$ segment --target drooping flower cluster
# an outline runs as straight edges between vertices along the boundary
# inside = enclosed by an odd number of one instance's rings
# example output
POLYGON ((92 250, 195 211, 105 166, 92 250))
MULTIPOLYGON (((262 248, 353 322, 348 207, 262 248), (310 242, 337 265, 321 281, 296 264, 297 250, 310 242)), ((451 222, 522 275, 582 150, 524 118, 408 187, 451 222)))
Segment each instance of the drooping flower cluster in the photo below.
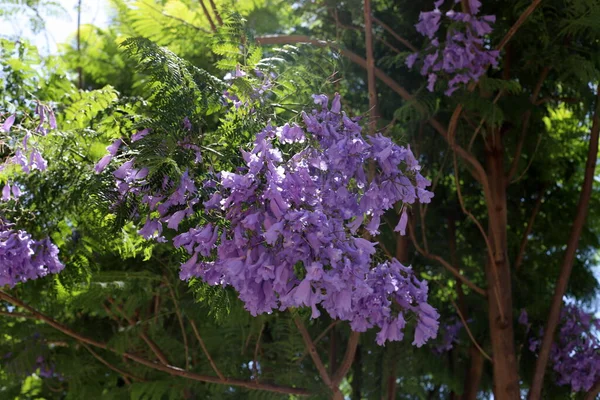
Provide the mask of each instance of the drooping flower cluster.
MULTIPOLYGON (((58 258, 58 248, 47 238, 35 241, 29 233, 18 229, 0 217, 0 287, 6 285, 13 286, 19 282, 40 278, 50 273, 58 273, 65 267, 58 258)), ((47 163, 39 151, 30 140, 33 136, 31 132, 27 131, 22 139, 18 141, 9 137, 7 141, 11 145, 15 155, 6 158, 0 167, 0 171, 12 164, 20 165, 23 172, 28 173, 35 169, 43 171, 47 168, 47 163)), ((56 122, 54 114, 48 106, 37 104, 36 111, 40 119, 35 131, 43 136, 47 134, 46 124, 52 129, 56 129, 56 122)), ((18 199, 22 193, 19 183, 7 181, 2 188, 0 199, 4 202, 18 199)), ((6 118, 0 129, 2 133, 9 134, 17 117, 13 114, 6 118)))
MULTIPOLYGON (((258 100, 262 102, 268 94, 269 89, 271 89, 274 84, 274 80, 276 76, 274 72, 265 73, 258 69, 254 69, 254 74, 258 81, 256 85, 252 85, 252 89, 248 96, 247 100, 243 101, 232 91, 232 87, 235 82, 236 78, 245 78, 248 74, 241 69, 239 65, 237 65, 235 71, 230 72, 225 75, 224 81, 229 83, 229 88, 223 91, 223 98, 225 103, 230 102, 233 104, 236 109, 249 106, 250 101, 258 100)), ((250 108, 250 112, 252 112, 254 108, 250 108)))
MULTIPOLYGON (((600 320, 595 318, 592 313, 588 313, 575 305, 565 305, 561 313, 561 320, 555 341, 552 345, 550 355, 550 362, 557 377, 556 382, 560 385, 569 385, 574 392, 588 392, 600 378, 600 320)), ((539 335, 530 337, 529 348, 533 353, 539 351, 544 330, 540 328, 539 335)), ((530 328, 526 312, 522 313, 519 319, 519 323, 530 328)))
MULTIPOLYGON (((326 95, 314 96, 320 110, 303 115, 303 125, 268 126, 257 134, 252 151, 241 151, 246 165, 235 172, 223 171, 204 183, 204 189, 215 192, 204 204, 206 213, 215 219, 228 221, 225 225, 210 223, 194 228, 175 237, 174 245, 185 249, 192 257, 181 266, 180 278, 186 280, 196 276, 213 285, 231 285, 237 290, 246 307, 253 315, 291 307, 311 306, 313 318, 320 316, 319 305, 333 317, 349 321, 353 330, 362 331, 374 326, 382 328, 377 337, 378 343, 402 339, 407 316, 415 315, 418 320, 413 344, 420 346, 437 334, 438 314, 427 302, 427 283, 417 278, 411 269, 394 260, 374 265, 375 243, 358 235, 361 226, 373 235, 378 233, 383 213, 398 203, 429 202, 433 194, 425 189, 431 183, 419 173, 420 168, 410 149, 396 145, 389 138, 379 135, 365 139, 358 124, 341 112, 340 97, 336 95, 329 110, 326 95), (369 177, 367 171, 369 163, 376 165, 376 173, 369 177)), ((405 231, 407 218, 404 212, 396 230, 405 231)), ((181 181, 192 194, 196 188, 181 181)), ((176 228, 183 215, 170 226, 176 228)))
MULTIPOLYGON (((422 12, 419 17, 419 22, 415 25, 418 32, 429 39, 428 45, 423 52, 410 54, 406 60, 407 67, 411 68, 418 62, 420 66, 420 73, 428 79, 428 91, 434 91, 435 83, 442 74, 448 78, 448 86, 444 93, 449 96, 463 85, 477 81, 485 72, 489 65, 497 66, 499 51, 491 50, 484 40, 485 36, 492 32, 491 24, 495 23, 495 16, 491 15, 477 16, 482 3, 478 0, 469 0, 469 12, 462 12, 451 10, 444 13, 438 8, 444 4, 445 0, 435 1, 435 10, 427 12, 422 12), (442 44, 436 36, 439 30, 443 16, 450 23, 445 40, 442 44)), ((458 4, 461 0, 454 0, 458 4)))
POLYGON ((65 267, 58 258, 58 249, 48 238, 38 241, 34 240, 30 234, 24 231, 13 229, 11 225, 4 222, 0 218, 0 287, 6 285, 13 286, 20 282, 39 278, 45 276, 50 273, 58 273, 65 267))
POLYGON ((459 342, 458 338, 463 326, 463 323, 455 318, 454 320, 448 323, 443 325, 442 332, 442 337, 441 341, 437 344, 433 346, 433 352, 437 354, 441 354, 449 351, 453 349, 455 345, 459 342))
MULTIPOLYGON (((47 162, 42 155, 34 142, 31 141, 33 136, 32 132, 27 131, 21 140, 16 141, 13 137, 6 141, 14 145, 12 147, 13 156, 6 158, 0 166, 0 172, 12 164, 20 166, 23 172, 29 173, 34 170, 45 171, 47 168, 47 162)), ((37 127, 35 133, 45 136, 48 131, 47 126, 51 129, 56 129, 56 118, 51 108, 38 102, 35 111, 39 118, 39 122, 37 127)), ((21 196, 21 188, 15 183, 6 182, 3 187, 1 199, 6 202, 12 198, 17 199, 21 196)), ((16 115, 14 113, 5 119, 0 128, 0 133, 9 134, 16 120, 16 115)))
MULTIPOLYGON (((148 183, 149 168, 145 167, 137 167, 135 158, 131 158, 119 166, 112 174, 115 179, 115 185, 118 196, 117 205, 131 196, 137 196, 142 204, 148 207, 149 214, 144 225, 138 232, 142 236, 147 239, 153 239, 159 242, 167 241, 162 235, 164 222, 171 229, 177 230, 180 222, 193 214, 193 207, 199 202, 196 187, 188 172, 184 172, 178 184, 168 177, 163 177, 160 188, 153 190, 148 183)), ((107 147, 108 153, 95 166, 96 173, 101 173, 116 155, 119 150, 124 143, 123 139, 117 139, 107 147)), ((176 144, 181 148, 193 152, 194 156, 194 164, 202 161, 201 148, 187 136, 176 144)), ((144 129, 132 135, 130 142, 134 143, 144 138, 150 133, 150 129, 144 129)), ((182 124, 185 131, 192 131, 192 125, 188 118, 184 118, 182 124)))

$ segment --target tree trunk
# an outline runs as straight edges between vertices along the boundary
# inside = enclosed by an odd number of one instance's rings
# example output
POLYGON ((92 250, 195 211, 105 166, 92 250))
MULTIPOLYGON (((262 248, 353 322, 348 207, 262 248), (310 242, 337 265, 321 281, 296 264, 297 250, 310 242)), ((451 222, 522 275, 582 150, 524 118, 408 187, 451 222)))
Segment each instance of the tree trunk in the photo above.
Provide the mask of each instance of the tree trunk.
POLYGON ((483 354, 472 344, 469 351, 470 365, 465 378, 462 400, 476 400, 478 391, 480 384, 483 371, 484 361, 483 354))
POLYGON ((355 359, 353 365, 352 393, 351 400, 361 400, 362 392, 362 357, 361 348, 359 344, 356 350, 355 359))
POLYGON ((507 252, 507 221, 506 192, 502 138, 497 131, 490 139, 491 145, 490 151, 486 152, 486 158, 488 169, 488 177, 492 193, 491 204, 487 207, 490 213, 488 229, 493 258, 486 263, 486 272, 489 296, 488 303, 489 326, 493 357, 494 385, 495 400, 519 400, 519 382, 514 339, 512 308, 511 275, 507 252))

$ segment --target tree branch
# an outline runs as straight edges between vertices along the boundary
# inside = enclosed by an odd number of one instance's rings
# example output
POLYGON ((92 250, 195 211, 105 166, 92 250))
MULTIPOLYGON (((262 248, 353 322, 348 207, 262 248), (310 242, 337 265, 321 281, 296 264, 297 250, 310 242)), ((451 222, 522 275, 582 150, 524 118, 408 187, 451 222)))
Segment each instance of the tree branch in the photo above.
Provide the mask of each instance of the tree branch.
POLYGON ((481 354, 482 356, 488 360, 488 361, 493 362, 492 358, 487 354, 477 342, 474 337, 461 311, 457 304, 456 304, 452 298, 449 298, 452 304, 455 308, 459 317, 473 344, 481 354))
MULTIPOLYGON (((532 110, 528 109, 523 116, 523 119, 521 133, 519 140, 511 166, 508 173, 506 181, 506 185, 509 185, 516 172, 518 168, 518 162, 519 162, 527 131, 528 129, 532 114, 532 110)), ((540 74, 540 78, 537 83, 530 97, 530 103, 535 104, 541 90, 543 83, 547 77, 550 69, 549 67, 545 67, 540 74)))
POLYGON ((188 371, 190 367, 189 362, 190 359, 189 354, 189 347, 183 319, 179 305, 179 304, 176 298, 175 293, 171 284, 169 283, 167 278, 165 276, 165 282, 169 290, 171 298, 174 304, 175 312, 177 316, 183 338, 185 354, 186 364, 186 368, 188 371))
POLYGON ((201 336, 200 335, 195 323, 193 320, 189 319, 193 330, 196 337, 200 345, 210 364, 213 370, 222 382, 227 380, 223 374, 219 370, 211 356, 201 336))
POLYGON ((211 27, 212 32, 215 33, 216 33, 217 29, 210 15, 208 10, 203 1, 204 0, 199 0, 199 2, 208 21, 211 27))
POLYGON ((511 39, 515 35, 517 31, 525 21, 533 12, 538 7, 542 0, 533 0, 530 6, 522 13, 518 19, 509 30, 496 48, 498 50, 502 50, 511 39))
POLYGON ((399 35, 391 28, 386 24, 385 23, 374 16, 371 17, 372 21, 376 23, 382 27, 398 41, 411 50, 412 51, 417 53, 418 49, 412 45, 409 41, 403 38, 399 35))
MULTIPOLYGON (((169 365, 169 362, 166 356, 155 342, 142 330, 139 334, 140 338, 145 342, 158 359, 163 365, 169 365)), ((131 327, 135 326, 136 322, 128 316, 120 305, 116 304, 114 300, 109 297, 108 300, 121 314, 128 322, 131 327)))
POLYGON ((555 289, 546 326, 534 372, 531 388, 528 396, 528 400, 540 400, 542 388, 550 351, 559 320, 564 296, 573 267, 575 257, 582 231, 584 227, 591 196, 598 151, 598 145, 600 129, 600 84, 596 89, 596 109, 594 113, 584 178, 575 217, 569 237, 559 277, 555 289))
POLYGON ((531 233, 536 217, 540 210, 543 198, 545 188, 545 184, 540 191, 536 200, 533 210, 522 238, 518 254, 514 262, 514 266, 515 270, 519 270, 523 260, 525 252, 529 237, 531 233))
POLYGON ((131 360, 139 364, 155 370, 165 372, 173 376, 177 376, 201 382, 215 383, 243 387, 248 389, 263 390, 277 393, 288 394, 293 394, 301 396, 307 396, 311 393, 305 389, 281 386, 270 384, 261 384, 254 382, 228 378, 224 381, 217 377, 198 374, 173 366, 160 364, 128 352, 121 352, 108 346, 106 343, 100 342, 82 335, 31 307, 20 300, 0 290, 0 299, 23 308, 31 313, 36 319, 44 322, 68 336, 88 345, 107 350, 131 360))
POLYGON ((414 227, 412 223, 408 227, 409 234, 414 245, 418 252, 425 257, 438 262, 464 284, 475 292, 487 298, 487 292, 483 289, 480 288, 459 272, 459 270, 455 268, 451 265, 445 260, 441 257, 424 251, 419 245, 416 239, 414 231, 414 227))
POLYGON ((294 322, 298 329, 303 339, 305 346, 313 361, 324 383, 330 388, 332 388, 332 382, 322 361, 313 342, 300 317, 294 317, 294 322))
POLYGON ((107 367, 113 371, 121 375, 126 379, 129 379, 141 382, 145 382, 146 380, 131 374, 111 364, 95 352, 85 343, 81 343, 84 348, 95 358, 107 367))
POLYGON ((344 357, 339 367, 334 375, 332 379, 332 385, 337 388, 351 367, 354 360, 357 347, 359 343, 360 333, 352 331, 349 338, 344 357))
POLYGON ((599 393, 600 395, 600 380, 598 380, 586 395, 584 399, 585 400, 596 400, 598 395, 599 393))
POLYGON ((370 120, 368 125, 369 127, 369 134, 374 135, 377 127, 378 109, 378 104, 376 83, 375 76, 375 63, 373 55, 373 41, 371 13, 371 5, 370 0, 364 0, 365 37, 366 59, 366 64, 369 101, 369 114, 370 120))
POLYGON ((216 19, 220 26, 224 25, 223 24, 223 21, 218 10, 218 9, 215 4, 214 0, 209 0, 209 2, 210 4, 216 19))
POLYGON ((15 312, 11 312, 0 310, 0 315, 8 316, 10 317, 19 318, 36 319, 35 316, 27 314, 19 313, 15 312))

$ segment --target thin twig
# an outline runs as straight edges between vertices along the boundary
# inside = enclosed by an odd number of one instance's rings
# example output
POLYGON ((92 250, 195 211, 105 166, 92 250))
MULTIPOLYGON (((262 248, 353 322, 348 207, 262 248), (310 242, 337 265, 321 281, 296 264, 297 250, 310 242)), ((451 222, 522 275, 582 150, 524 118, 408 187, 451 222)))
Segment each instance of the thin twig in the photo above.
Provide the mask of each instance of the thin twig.
POLYGON ((215 33, 216 33, 217 29, 208 10, 205 5, 203 1, 204 0, 199 0, 199 2, 208 21, 211 27, 212 32, 215 33))
POLYGON ((409 234, 414 245, 417 251, 418 252, 425 257, 438 262, 443 266, 465 285, 470 288, 477 293, 485 297, 488 295, 484 289, 480 288, 463 275, 461 274, 459 270, 455 268, 449 263, 441 257, 434 254, 428 253, 423 250, 418 243, 415 236, 413 224, 412 223, 408 225, 409 234))
MULTIPOLYGON (((516 148, 514 157, 507 175, 506 185, 509 185, 517 170, 522 151, 532 114, 532 110, 530 109, 524 113, 522 120, 521 134, 516 148)), ((535 104, 536 100, 538 97, 544 82, 549 74, 550 68, 548 67, 544 67, 541 72, 540 77, 529 99, 531 104, 535 104)))
POLYGON ((253 369, 254 377, 257 382, 259 378, 258 373, 258 368, 257 364, 258 354, 260 347, 260 342, 265 325, 264 322, 261 326, 257 340, 255 346, 253 362, 253 369))
POLYGON ((382 27, 398 41, 400 42, 411 50, 411 51, 416 52, 418 51, 416 47, 415 47, 407 40, 403 38, 399 35, 390 27, 382 21, 380 20, 374 16, 372 16, 372 21, 376 23, 382 27))
POLYGON ((189 352, 189 348, 188 341, 182 316, 181 311, 172 286, 168 281, 168 280, 165 276, 165 282, 169 290, 171 298, 174 304, 175 312, 177 316, 183 338, 185 354, 186 364, 186 369, 190 369, 189 360, 190 362, 189 352))
POLYGON ((130 379, 141 382, 145 382, 146 380, 129 373, 111 364, 95 352, 85 343, 81 343, 84 348, 95 358, 107 367, 117 373, 121 375, 126 379, 130 379))
MULTIPOLYGON (((169 362, 166 356, 158 346, 144 331, 140 331, 139 334, 140 338, 145 342, 158 359, 163 365, 169 365, 169 362)), ((131 327, 135 326, 136 322, 126 314, 122 307, 118 304, 109 296, 108 300, 121 314, 128 322, 131 327)))
POLYGON ((207 348, 201 336, 200 335, 195 323, 192 319, 189 319, 191 325, 195 335, 201 347, 211 366, 214 371, 221 381, 226 381, 227 379, 220 371, 216 365, 207 348))
POLYGON ((209 0, 209 2, 210 4, 216 19, 220 26, 224 25, 223 24, 223 21, 217 8, 214 2, 214 0, 209 0))
POLYGON ((36 318, 32 315, 14 312, 12 312, 4 311, 0 310, 0 315, 2 315, 17 318, 21 318, 34 319, 36 318))
POLYGON ((488 237, 482 225, 472 213, 468 211, 465 205, 462 195, 460 182, 458 174, 458 165, 456 155, 456 153, 453 153, 454 170, 454 174, 457 196, 460 206, 464 214, 472 220, 479 230, 485 242, 489 257, 491 262, 495 259, 494 252, 488 237))
POLYGON ((529 236, 533 228, 533 225, 541 207, 542 201, 544 197, 545 184, 540 191, 536 200, 533 210, 522 238, 518 254, 514 262, 514 266, 515 270, 519 270, 523 261, 526 247, 528 242, 529 236))
POLYGON ((474 337, 469 327, 458 306, 454 301, 452 298, 449 298, 452 304, 455 308, 459 317, 465 328, 471 340, 474 345, 484 357, 485 358, 491 362, 493 362, 492 358, 485 352, 477 342, 474 337))

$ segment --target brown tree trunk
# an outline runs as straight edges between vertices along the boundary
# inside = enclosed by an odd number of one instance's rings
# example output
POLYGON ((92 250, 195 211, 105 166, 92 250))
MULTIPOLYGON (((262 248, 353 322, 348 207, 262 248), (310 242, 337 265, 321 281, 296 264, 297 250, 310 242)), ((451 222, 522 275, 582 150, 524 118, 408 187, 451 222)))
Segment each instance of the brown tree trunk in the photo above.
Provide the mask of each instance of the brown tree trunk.
POLYGON ((584 177, 576 214, 574 218, 558 280, 556 284, 540 350, 538 356, 528 400, 537 400, 541 398, 544 378, 555 333, 558 325, 564 297, 572 270, 579 242, 585 223, 593 187, 594 177, 597 160, 600 131, 600 84, 597 88, 596 109, 594 113, 584 177))
POLYGON ((484 362, 483 354, 472 344, 469 351, 470 365, 465 378, 462 400, 476 400, 478 391, 480 384, 483 370, 484 362))
POLYGON ((491 204, 487 207, 490 211, 488 228, 493 258, 486 263, 486 272, 489 293, 488 308, 490 336, 493 355, 494 387, 495 400, 519 400, 519 382, 513 328, 511 278, 511 273, 507 253, 507 216, 503 145, 501 135, 497 132, 490 140, 490 150, 485 154, 488 168, 488 177, 492 193, 491 204))

